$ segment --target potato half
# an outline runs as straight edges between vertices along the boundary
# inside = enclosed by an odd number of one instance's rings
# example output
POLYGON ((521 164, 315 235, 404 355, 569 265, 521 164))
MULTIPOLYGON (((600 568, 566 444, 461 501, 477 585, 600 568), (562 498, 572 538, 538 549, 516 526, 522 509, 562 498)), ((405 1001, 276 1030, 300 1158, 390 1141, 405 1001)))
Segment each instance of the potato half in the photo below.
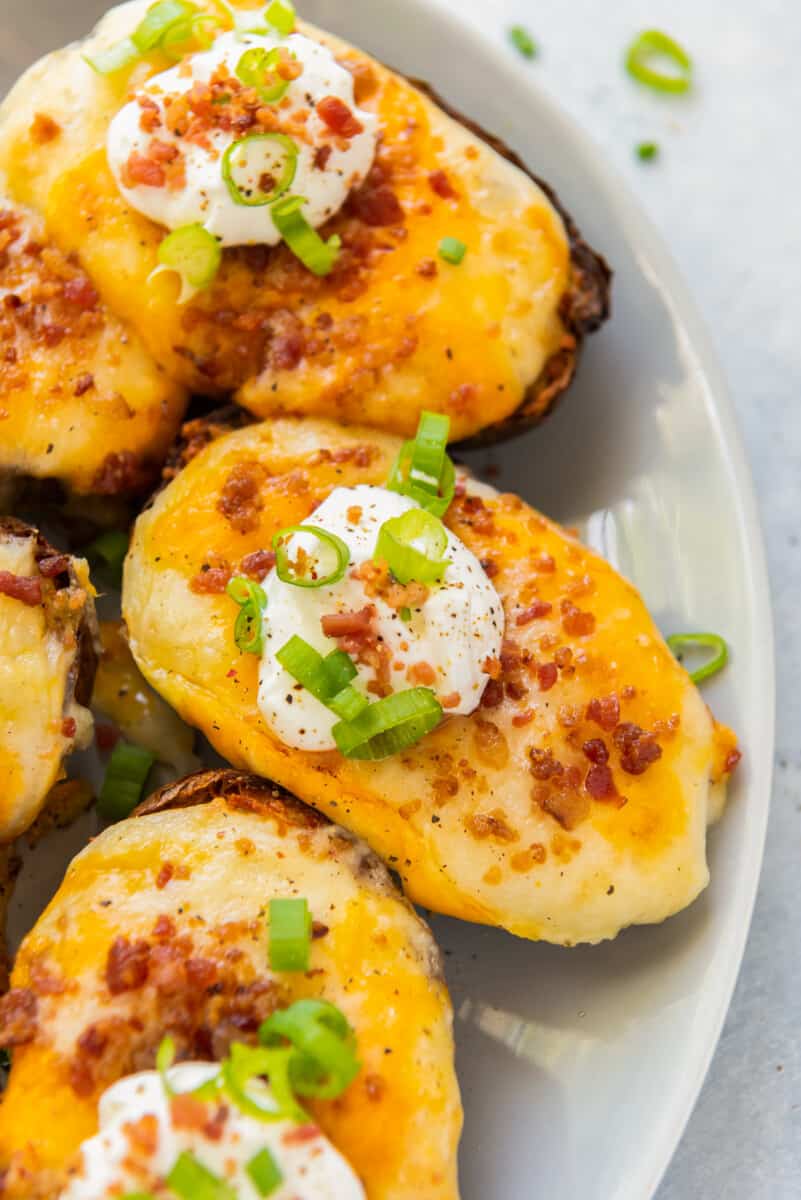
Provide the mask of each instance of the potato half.
POLYGON ((334 273, 319 280, 284 248, 228 249, 214 285, 186 306, 178 306, 176 276, 151 277, 165 229, 131 210, 117 188, 107 162, 104 142, 109 124, 131 90, 170 64, 159 52, 114 76, 97 76, 82 58, 131 34, 146 11, 148 0, 135 0, 109 12, 89 40, 49 55, 23 75, 0 109, 0 169, 14 202, 30 205, 44 220, 48 235, 63 252, 77 255, 110 312, 136 332, 169 378, 204 394, 233 393, 254 414, 307 413, 359 421, 398 433, 414 433, 421 407, 449 412, 454 438, 501 434, 541 419, 572 378, 582 337, 601 324, 608 314, 609 268, 586 245, 547 187, 538 183, 504 145, 445 109, 427 88, 415 85, 339 39, 303 24, 299 30, 324 42, 355 75, 357 104, 379 116, 381 139, 375 165, 367 181, 324 228, 341 236, 344 248, 334 273), (469 251, 459 267, 442 262, 436 249, 444 236, 463 240, 469 251))
POLYGON ((193 425, 183 468, 137 521, 125 571, 123 605, 132 651, 143 673, 188 722, 199 727, 228 761, 263 773, 360 834, 400 873, 410 898, 434 910, 507 928, 520 935, 567 944, 611 937, 628 924, 659 921, 691 902, 708 881, 705 848, 707 822, 719 811, 723 781, 737 758, 733 735, 716 724, 691 680, 669 651, 635 589, 606 563, 517 497, 474 486, 454 500, 444 520, 483 563, 505 606, 507 631, 501 675, 488 685, 480 708, 469 717, 451 717, 409 751, 380 762, 357 762, 335 753, 299 752, 281 743, 264 722, 257 706, 259 658, 238 651, 232 634, 237 607, 223 591, 226 579, 255 551, 269 548, 275 531, 302 522, 336 485, 384 483, 399 446, 394 438, 322 421, 282 419, 246 427, 205 443, 221 426, 193 425))
POLYGON ((454 1071, 450 1004, 432 934, 399 893, 382 864, 364 844, 268 782, 232 771, 205 771, 164 789, 144 805, 138 815, 106 830, 74 860, 57 895, 24 942, 14 967, 12 990, 0 1004, 0 1043, 14 1046, 11 1076, 0 1110, 0 1170, 9 1169, 3 1196, 56 1197, 80 1142, 95 1132, 97 1097, 112 1081, 136 1070, 152 1068, 159 1041, 169 1031, 182 1058, 221 1058, 232 1040, 254 1041, 258 1025, 272 1011, 302 997, 322 997, 338 1005, 354 1026, 362 1068, 355 1081, 339 1100, 312 1102, 313 1115, 364 1182, 369 1200, 457 1200, 456 1155, 462 1109, 454 1071), (305 896, 315 923, 309 973, 276 975, 268 969, 266 910, 270 897, 305 896), (137 982, 116 970, 127 946, 138 954, 137 982), (199 962, 207 983, 197 985, 199 962))
POLYGON ((92 734, 92 717, 88 710, 97 660, 97 636, 93 596, 86 560, 65 555, 48 543, 36 529, 12 518, 0 518, 0 843, 8 842, 26 831, 39 814, 50 791, 63 772, 63 761, 76 746, 84 745, 92 734))

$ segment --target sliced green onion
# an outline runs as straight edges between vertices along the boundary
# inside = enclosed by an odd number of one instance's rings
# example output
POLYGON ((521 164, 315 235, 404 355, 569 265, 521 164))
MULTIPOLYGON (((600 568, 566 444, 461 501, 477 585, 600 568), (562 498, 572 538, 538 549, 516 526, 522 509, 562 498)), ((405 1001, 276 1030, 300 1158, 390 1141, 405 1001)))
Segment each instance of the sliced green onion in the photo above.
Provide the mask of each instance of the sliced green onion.
POLYGON ((129 66, 142 56, 131 38, 123 40, 92 56, 84 55, 84 61, 97 73, 104 76, 113 74, 129 66))
POLYGON ((234 142, 227 147, 222 160, 222 174, 230 195, 237 205, 253 207, 264 206, 273 203, 286 192, 294 179, 297 168, 298 150, 296 142, 285 134, 274 132, 253 134, 234 142), (269 188, 265 189, 261 182, 266 176, 271 180, 269 188), (252 162, 253 152, 257 152, 257 162, 252 162))
POLYGON ((129 1192, 120 1196, 119 1200, 158 1200, 154 1193, 150 1192, 129 1192))
POLYGON ((401 620, 408 624, 410 622, 412 615, 411 610, 408 606, 404 606, 400 608, 399 613, 401 620))
POLYGON ((241 652, 261 655, 263 648, 263 612, 267 604, 267 597, 262 587, 256 582, 243 576, 235 576, 226 584, 226 593, 241 607, 234 628, 234 639, 241 652))
POLYGON ((515 26, 509 29, 509 39, 516 49, 526 58, 534 58, 538 52, 538 48, 537 44, 527 29, 522 26, 515 26))
POLYGON ((283 1181, 283 1174, 269 1150, 264 1148, 248 1161, 245 1168, 260 1197, 269 1197, 280 1185, 283 1181))
POLYGON ((282 898, 269 900, 269 960, 271 969, 283 972, 303 972, 308 970, 310 954, 311 936, 311 919, 306 898, 282 898))
POLYGON ((317 699, 324 703, 337 691, 342 690, 333 685, 327 666, 327 662, 319 652, 301 637, 294 634, 276 654, 276 659, 284 669, 317 699))
POLYGON ((324 241, 308 222, 298 209, 307 201, 304 197, 290 196, 273 205, 270 211, 274 224, 291 251, 316 276, 329 275, 336 261, 341 245, 341 239, 335 234, 324 241))
POLYGON ((301 1095, 329 1099, 342 1094, 356 1076, 360 1066, 356 1053, 355 1035, 343 1013, 334 1005, 327 1001, 309 998, 294 1002, 289 1008, 275 1012, 259 1028, 260 1041, 268 1045, 274 1045, 282 1039, 287 1039, 299 1054, 290 1060, 290 1077, 297 1092, 301 1095))
POLYGON ((143 55, 159 46, 165 34, 176 24, 188 22, 197 12, 197 7, 186 0, 158 0, 158 2, 150 6, 134 32, 131 39, 140 54, 143 55))
POLYGON ((467 247, 465 243, 453 237, 445 237, 439 242, 438 253, 443 260, 454 265, 459 265, 463 260, 467 251, 467 247))
POLYGON ((438 725, 442 717, 442 709, 432 690, 422 687, 417 687, 390 695, 370 705, 361 715, 351 722, 340 721, 333 728, 332 732, 338 748, 346 758, 378 760, 392 755, 413 745, 438 725))
POLYGON ((341 720, 352 721, 368 707, 369 701, 353 687, 349 685, 330 698, 327 702, 327 707, 337 715, 341 720))
POLYGON ((641 142, 636 147, 636 153, 638 158, 642 161, 649 161, 658 157, 659 153, 659 145, 655 142, 651 141, 649 142, 641 142))
POLYGON ((324 660, 327 675, 331 683, 332 694, 340 691, 356 677, 357 673, 356 667, 349 655, 343 650, 335 650, 328 654, 324 660))
POLYGON ((218 19, 210 14, 197 13, 189 19, 177 22, 166 30, 159 44, 159 49, 174 61, 179 61, 183 56, 183 51, 174 51, 174 47, 180 46, 187 41, 194 40, 203 51, 209 49, 213 43, 214 38, 211 34, 206 32, 206 27, 213 28, 218 27, 218 19))
POLYGON ((453 465, 446 452, 449 429, 449 417, 423 411, 419 419, 417 435, 414 440, 404 442, 394 463, 386 487, 390 490, 409 496, 423 508, 440 517, 445 513, 453 497, 455 486, 455 473, 453 465))
POLYGON ((625 65, 628 72, 634 79, 656 90, 674 93, 685 93, 690 89, 692 80, 692 60, 682 46, 664 32, 652 29, 644 31, 636 37, 626 52, 625 65), (659 70, 653 63, 661 59, 668 62, 677 69, 673 71, 659 70))
POLYGON ((167 1184, 182 1200, 237 1200, 236 1193, 232 1186, 209 1170, 191 1151, 182 1151, 165 1179, 167 1184))
POLYGON ((424 484, 436 495, 443 469, 450 427, 450 418, 444 414, 425 411, 419 417, 418 428, 415 436, 410 473, 411 478, 415 481, 424 484))
POLYGON ((304 1120, 306 1115, 295 1099, 289 1083, 289 1070, 286 1053, 261 1047, 254 1048, 238 1043, 232 1043, 228 1058, 222 1063, 222 1078, 225 1091, 243 1113, 263 1122, 270 1122, 287 1119, 304 1120), (269 1075, 272 1093, 270 1107, 260 1103, 248 1084, 266 1075, 269 1075))
POLYGON ((276 556, 275 572, 282 582, 305 588, 316 588, 334 584, 343 578, 350 559, 350 549, 339 537, 317 526, 311 525, 300 525, 285 528, 274 535, 272 543, 276 556), (290 558, 288 543, 294 535, 307 535, 317 540, 318 548, 315 552, 304 552, 311 563, 308 574, 298 574, 290 558), (322 561, 324 556, 329 560, 329 569, 322 574, 316 573, 322 561))
POLYGON ((139 746, 120 741, 114 747, 107 765, 104 779, 97 803, 97 811, 104 819, 115 821, 128 816, 141 799, 148 776, 156 756, 139 746))
POLYGON ((212 283, 219 269, 222 258, 222 251, 219 240, 198 223, 178 228, 164 238, 160 244, 158 251, 159 266, 151 273, 149 279, 164 271, 175 271, 179 276, 182 284, 178 303, 184 304, 198 291, 206 288, 212 283))
POLYGON ((700 648, 707 649, 713 652, 706 662, 694 671, 690 672, 690 678, 695 683, 700 683, 720 671, 728 663, 728 645, 721 636, 711 633, 675 633, 666 639, 669 647, 681 663, 684 651, 700 648))
POLYGON ((290 84, 289 80, 281 78, 276 69, 280 61, 282 51, 280 47, 275 47, 268 51, 260 47, 253 47, 243 53, 237 64, 235 72, 237 76, 245 85, 256 89, 261 100, 266 103, 277 103, 285 94, 290 84), (272 83, 267 82, 272 78, 272 83))
POLYGON ((265 18, 267 22, 280 36, 285 37, 292 33, 295 27, 296 12, 292 0, 271 0, 265 11, 265 18))
POLYGON ((121 584, 123 563, 129 547, 129 538, 127 532, 120 530, 111 530, 98 535, 85 549, 85 553, 91 562, 102 561, 111 579, 117 587, 121 584))
POLYGON ((156 1068, 161 1078, 162 1085, 167 1096, 172 1096, 174 1092, 169 1080, 167 1072, 174 1062, 176 1049, 174 1039, 168 1034, 163 1037, 159 1045, 156 1056, 156 1068))
POLYGON ((449 562, 441 558, 447 547, 447 533, 439 518, 423 509, 414 508, 398 517, 387 520, 380 528, 373 556, 374 560, 386 562, 395 578, 403 585, 411 582, 432 583, 441 581, 449 562))

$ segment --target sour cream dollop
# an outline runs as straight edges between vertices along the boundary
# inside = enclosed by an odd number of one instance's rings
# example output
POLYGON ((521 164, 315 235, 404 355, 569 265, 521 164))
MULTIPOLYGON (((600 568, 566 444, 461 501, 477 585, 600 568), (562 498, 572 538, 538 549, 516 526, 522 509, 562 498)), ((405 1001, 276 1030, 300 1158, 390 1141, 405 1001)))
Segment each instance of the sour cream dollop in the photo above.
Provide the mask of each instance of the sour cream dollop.
MULTIPOLYGON (((263 583, 267 599, 263 625, 264 648, 260 671, 259 707, 267 723, 285 744, 302 750, 323 751, 337 747, 331 731, 339 718, 293 679, 274 656, 296 633, 325 656, 339 644, 322 632, 321 618, 329 614, 359 611, 369 604, 376 608, 371 627, 389 651, 391 691, 398 692, 420 684, 431 687, 447 713, 465 715, 476 710, 489 677, 483 669, 486 661, 500 656, 504 627, 503 604, 478 560, 459 538, 447 529, 447 566, 441 583, 431 585, 423 603, 412 608, 408 621, 379 594, 369 595, 358 568, 372 560, 380 527, 386 521, 417 507, 411 499, 380 487, 363 485, 335 488, 306 522, 338 536, 350 550, 350 562, 342 581, 311 590, 280 581, 274 569, 263 583)), ((352 683, 373 701, 379 697, 367 689, 375 673, 369 665, 357 663, 358 677, 352 683)), ((296 534, 291 545, 314 553, 315 540, 296 534)))
MULTIPOLYGON (((83 1142, 80 1153, 82 1161, 62 1194, 62 1200, 107 1200, 130 1193, 146 1192, 162 1185, 182 1152, 189 1152, 209 1171, 229 1185, 239 1200, 260 1200, 261 1195, 246 1167, 266 1147, 284 1178, 272 1195, 273 1200, 364 1200, 365 1192, 352 1168, 316 1126, 299 1126, 289 1121, 264 1122, 247 1115, 230 1102, 221 1107, 225 1115, 218 1117, 221 1106, 213 1101, 206 1103, 210 1124, 206 1127, 185 1118, 176 1122, 174 1107, 157 1072, 147 1071, 125 1077, 106 1090, 99 1100, 99 1133, 83 1142)), ((191 1091, 219 1074, 219 1064, 198 1062, 179 1065, 168 1070, 169 1083, 175 1091, 191 1091)), ((269 1103, 270 1089, 259 1082, 258 1104, 269 1103)))
MULTIPOLYGON (((277 244, 282 238, 270 215, 270 205, 242 205, 233 198, 222 173, 223 154, 236 140, 271 130, 291 137, 297 148, 297 167, 289 193, 306 198, 302 216, 316 228, 338 211, 351 190, 364 180, 372 165, 377 141, 377 116, 355 107, 353 78, 325 46, 299 33, 282 38, 251 34, 224 33, 217 38, 212 48, 150 78, 139 93, 114 116, 107 134, 108 161, 121 192, 134 209, 171 230, 197 222, 220 239, 222 245, 277 244), (238 132, 223 128, 228 94, 219 79, 231 76, 236 101, 238 63, 249 49, 270 51, 280 47, 302 68, 278 103, 262 105, 271 124, 250 126, 238 132), (348 137, 340 135, 319 115, 318 106, 331 98, 345 105, 362 130, 348 137), (197 86, 214 82, 218 88, 212 101, 199 99, 197 86), (180 100, 192 92, 189 110, 180 100), (185 119, 175 116, 186 110, 185 119)), ((244 181, 262 176, 279 177, 283 155, 279 141, 269 139, 250 143, 244 181)))

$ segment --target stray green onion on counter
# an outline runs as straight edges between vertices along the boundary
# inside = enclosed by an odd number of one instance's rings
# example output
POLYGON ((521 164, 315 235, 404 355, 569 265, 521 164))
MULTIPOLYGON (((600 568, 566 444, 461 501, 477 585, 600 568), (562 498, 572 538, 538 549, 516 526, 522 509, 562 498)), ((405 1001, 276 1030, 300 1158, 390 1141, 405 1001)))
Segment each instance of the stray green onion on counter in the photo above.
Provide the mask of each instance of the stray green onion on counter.
POLYGON ((655 90, 674 93, 686 93, 690 89, 692 81, 692 60, 681 45, 662 31, 652 29, 644 31, 637 36, 626 51, 625 66, 629 74, 637 81, 655 90), (674 68, 666 70, 658 67, 660 62, 674 68))
POLYGON ((138 746, 121 741, 115 745, 108 762, 105 775, 97 803, 97 811, 104 819, 116 821, 127 817, 140 801, 150 771, 156 757, 150 752, 138 746))
POLYGON ((659 156, 660 150, 658 143, 651 141, 646 141, 637 144, 636 149, 636 155, 642 161, 653 161, 659 156))
POLYGON ((677 633, 668 636, 666 640, 669 647, 680 663, 686 650, 707 649, 713 652, 706 662, 689 674, 693 682, 697 684, 709 678, 724 668, 728 661, 728 645, 722 637, 713 633, 677 633))
POLYGON ((536 57, 539 48, 535 40, 526 28, 522 26, 515 26, 509 29, 509 38, 513 46, 525 57, 531 59, 536 57))

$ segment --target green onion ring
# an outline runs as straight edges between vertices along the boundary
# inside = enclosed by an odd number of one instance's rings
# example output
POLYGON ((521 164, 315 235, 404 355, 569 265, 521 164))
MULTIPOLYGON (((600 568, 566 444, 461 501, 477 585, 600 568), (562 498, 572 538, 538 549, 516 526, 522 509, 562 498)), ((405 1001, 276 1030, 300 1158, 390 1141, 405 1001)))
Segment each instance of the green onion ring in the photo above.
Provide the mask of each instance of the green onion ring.
POLYGON ((312 525, 301 525, 284 528, 273 536, 272 547, 276 555, 275 571, 278 577, 282 582, 299 587, 314 589, 335 584, 343 578, 350 560, 350 552, 348 546, 337 536, 319 527, 312 525), (323 549, 332 550, 336 557, 336 564, 327 575, 309 578, 296 574, 290 560, 287 544, 290 538, 297 534, 305 534, 314 537, 323 549))
POLYGON ((301 1095, 329 1099, 334 1098, 344 1092, 357 1074, 360 1066, 356 1054, 355 1034, 344 1015, 335 1005, 323 1000, 308 998, 294 1002, 289 1008, 275 1012, 259 1028, 260 1041, 268 1045, 280 1044, 281 1039, 287 1039, 299 1054, 289 1062, 290 1078, 296 1091, 301 1095))
POLYGON ((639 82, 656 90, 673 93, 685 93, 690 89, 692 81, 692 60, 682 46, 668 35, 658 30, 651 29, 643 32, 636 37, 626 52, 625 65, 629 74, 639 82), (678 74, 661 71, 650 65, 654 58, 661 58, 671 61, 678 69, 678 74))
POLYGON ((373 556, 374 560, 386 562, 395 578, 404 585, 414 581, 425 583, 440 582, 448 565, 448 560, 441 559, 447 548, 447 533, 440 519, 424 509, 416 508, 384 522, 379 531, 373 556))
POLYGON ((241 607, 234 626, 234 640, 241 652, 261 655, 263 648, 263 611, 267 604, 267 597, 262 587, 254 581, 242 576, 232 577, 226 586, 226 593, 241 607))
POLYGON ((676 633, 667 637, 666 642, 673 653, 681 662, 683 650, 701 647, 715 652, 707 661, 694 671, 689 673, 692 681, 697 684, 709 678, 724 668, 728 661, 728 645, 722 637, 713 633, 676 633))
POLYGON ((444 414, 425 411, 421 413, 415 438, 409 474, 411 479, 436 495, 443 470, 450 425, 450 418, 444 414))
POLYGON ((386 486, 388 490, 406 495, 417 502, 420 506, 438 517, 442 517, 450 506, 455 490, 455 472, 452 461, 447 454, 444 459, 443 469, 437 493, 433 494, 426 488, 410 478, 410 470, 413 459, 415 442, 410 440, 403 443, 391 470, 386 486))
POLYGON ((230 195, 236 204, 241 206, 258 207, 272 204, 287 191, 294 179, 297 169, 298 147, 293 139, 284 134, 273 132, 249 135, 230 144, 224 153, 222 161, 222 174, 230 195), (262 191, 258 185, 251 191, 243 190, 234 179, 233 171, 246 165, 235 160, 246 153, 247 148, 258 142, 272 142, 277 144, 284 150, 284 159, 281 176, 273 189, 269 192, 262 191))
POLYGON ((185 0, 160 0, 149 7, 130 39, 142 56, 159 46, 166 33, 175 25, 189 21, 198 11, 196 5, 185 0))
POLYGON ((283 98, 291 82, 280 77, 277 73, 276 68, 281 56, 281 47, 275 47, 268 51, 260 47, 252 47, 243 53, 236 66, 235 73, 239 80, 247 86, 254 88, 264 103, 276 103, 283 98), (265 86, 265 82, 271 75, 275 77, 276 82, 269 86, 265 86))
POLYGON ((340 721, 333 728, 332 732, 338 748, 345 757, 366 760, 378 760, 394 754, 414 744, 437 726, 442 718, 442 709, 433 691, 424 687, 417 687, 390 695, 370 705, 361 715, 351 722, 340 721))
POLYGON ((305 267, 318 277, 326 276, 332 271, 341 247, 341 239, 335 234, 324 241, 299 210, 307 201, 305 197, 290 196, 281 200, 271 208, 271 214, 274 224, 289 248, 305 267))
POLYGON ((297 1102, 289 1084, 289 1055, 284 1051, 271 1050, 261 1047, 250 1047, 236 1042, 231 1044, 229 1056, 222 1064, 222 1080, 224 1089, 240 1110, 244 1113, 266 1123, 287 1119, 304 1121, 307 1115, 297 1102), (247 1086, 250 1081, 268 1074, 276 1107, 266 1108, 248 1093, 247 1086))
POLYGON ((175 271, 181 279, 182 288, 178 303, 183 303, 198 291, 206 288, 213 282, 221 264, 222 252, 219 240, 198 223, 179 227, 163 239, 158 250, 159 265, 150 277, 162 270, 175 271))
POLYGON ((119 741, 115 746, 109 759, 97 804, 97 812, 106 820, 116 821, 127 817, 141 800, 143 791, 155 757, 151 752, 137 745, 119 741))

